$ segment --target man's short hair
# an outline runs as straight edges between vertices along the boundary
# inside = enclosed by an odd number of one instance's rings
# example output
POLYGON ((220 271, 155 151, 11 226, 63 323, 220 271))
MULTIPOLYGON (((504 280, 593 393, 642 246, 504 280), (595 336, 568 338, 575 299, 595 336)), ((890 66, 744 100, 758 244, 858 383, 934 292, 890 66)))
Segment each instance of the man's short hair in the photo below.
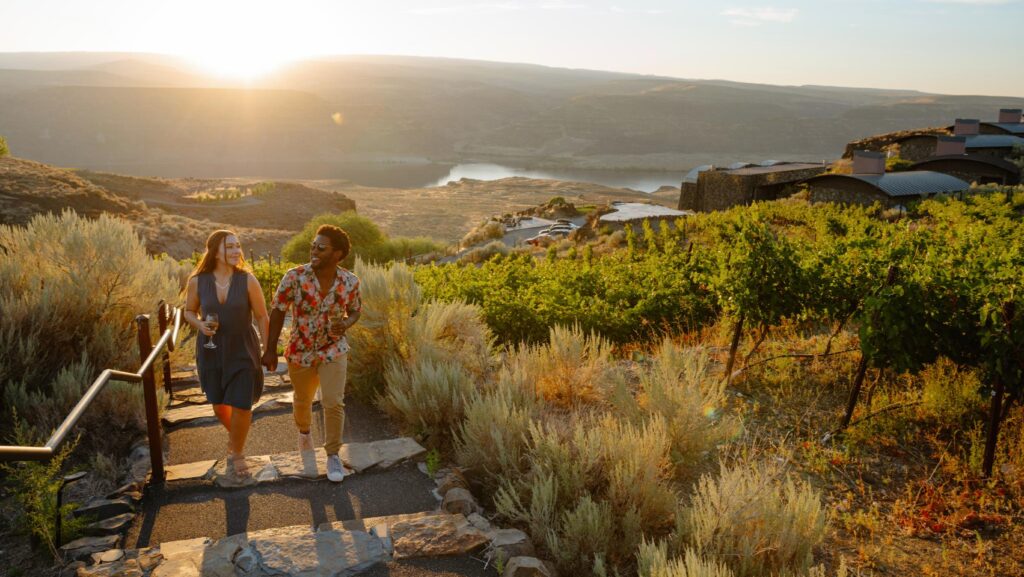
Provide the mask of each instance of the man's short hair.
POLYGON ((351 246, 349 237, 345 231, 339 227, 328 224, 323 224, 317 230, 315 235, 321 235, 327 237, 330 241, 333 249, 343 251, 342 259, 346 258, 350 252, 351 246))

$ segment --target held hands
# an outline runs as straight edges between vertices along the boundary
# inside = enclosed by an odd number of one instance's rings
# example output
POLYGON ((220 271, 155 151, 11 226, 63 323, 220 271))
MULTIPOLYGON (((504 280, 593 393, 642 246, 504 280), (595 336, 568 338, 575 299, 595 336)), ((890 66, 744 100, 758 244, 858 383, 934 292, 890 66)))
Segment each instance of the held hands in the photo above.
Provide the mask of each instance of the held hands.
POLYGON ((278 364, 278 357, 275 350, 268 347, 264 352, 262 356, 261 363, 270 372, 275 372, 278 364))

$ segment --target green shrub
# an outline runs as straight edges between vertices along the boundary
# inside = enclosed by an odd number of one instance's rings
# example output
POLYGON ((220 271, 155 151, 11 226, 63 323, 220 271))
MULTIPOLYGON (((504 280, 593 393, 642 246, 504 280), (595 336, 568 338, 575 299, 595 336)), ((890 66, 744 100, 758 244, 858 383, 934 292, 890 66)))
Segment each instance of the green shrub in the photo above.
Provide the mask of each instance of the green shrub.
MULTIPOLYGON (((31 462, 0 464, 0 471, 11 495, 20 506, 15 521, 17 529, 45 546, 56 559, 60 543, 55 543, 54 523, 58 514, 62 519, 62 540, 66 542, 79 537, 88 520, 71 516, 72 511, 79 505, 72 502, 63 503, 58 513, 56 503, 57 492, 61 484, 61 472, 66 461, 77 445, 77 440, 67 442, 48 462, 31 462)), ((33 428, 18 418, 15 411, 12 418, 13 426, 10 440, 14 445, 37 446, 46 442, 33 428)))
MULTIPOLYGON (((0 310, 4 311, 0 333, 0 410, 7 412, 14 406, 24 415, 31 415, 33 427, 46 434, 60 422, 102 368, 133 369, 139 365, 134 318, 140 313, 154 311, 159 300, 174 301, 179 289, 176 261, 151 258, 128 223, 105 215, 91 221, 69 211, 58 216, 50 214, 34 217, 26 227, 0 226, 0 310)), ((120 448, 111 444, 118 436, 108 435, 111 415, 114 426, 130 432, 143 430, 141 396, 123 395, 123 390, 140 390, 137 384, 123 389, 112 383, 85 417, 85 442, 111 452, 120 448), (94 426, 104 431, 104 435, 91 435, 87 432, 94 426)))
POLYGON ((295 263, 261 258, 249 263, 251 267, 253 274, 258 280, 266 303, 271 302, 281 280, 288 270, 296 266, 295 263))
POLYGON ((5 138, 0 135, 0 158, 7 157, 10 153, 9 147, 5 138))
POLYGON ((909 170, 914 163, 909 160, 903 159, 897 156, 886 158, 886 172, 900 172, 909 170))
POLYGON ((394 260, 403 259, 421 254, 444 250, 441 245, 425 237, 389 239, 371 220, 352 211, 347 211, 339 214, 322 214, 315 217, 306 224, 303 229, 286 243, 281 252, 283 261, 297 263, 303 263, 309 261, 309 247, 315 235, 315 231, 322 225, 329 224, 340 227, 348 234, 351 244, 351 252, 341 265, 351 270, 357 258, 370 263, 382 263, 394 260))

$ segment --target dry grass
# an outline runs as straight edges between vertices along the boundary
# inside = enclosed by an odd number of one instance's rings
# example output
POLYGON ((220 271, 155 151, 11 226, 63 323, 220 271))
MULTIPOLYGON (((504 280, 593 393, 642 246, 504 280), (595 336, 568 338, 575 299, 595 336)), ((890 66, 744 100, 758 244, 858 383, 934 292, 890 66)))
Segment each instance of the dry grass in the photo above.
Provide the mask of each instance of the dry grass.
POLYGON ((619 367, 612 357, 612 347, 610 342, 596 334, 586 334, 578 326, 570 327, 556 326, 551 329, 549 343, 537 345, 523 344, 509 352, 504 378, 532 392, 534 397, 558 406, 568 407, 583 403, 593 403, 607 398, 616 385, 623 378, 619 367))
POLYGON ((736 418, 725 413, 727 400, 724 381, 711 372, 710 359, 705 349, 698 347, 683 349, 667 338, 662 344, 653 363, 640 370, 640 406, 648 413, 660 416, 667 423, 672 444, 672 457, 681 478, 700 471, 702 463, 712 457, 717 447, 737 434, 741 426, 736 418))
POLYGON ((825 536, 825 513, 819 493, 803 481, 795 479, 779 466, 765 463, 740 463, 731 467, 723 466, 717 478, 707 475, 702 477, 688 507, 679 517, 676 535, 680 551, 690 546, 703 555, 719 559, 730 567, 738 577, 772 574, 784 571, 804 572, 811 567, 813 559, 812 552, 825 536))
POLYGON ((461 240, 459 244, 461 247, 465 248, 477 245, 493 239, 499 239, 503 237, 505 233, 505 227, 501 222, 494 220, 488 220, 472 228, 461 240))
POLYGON ((621 422, 608 415, 589 417, 579 416, 573 424, 550 420, 531 424, 526 451, 530 468, 520 476, 506 477, 495 498, 495 506, 500 514, 529 528, 535 542, 552 556, 560 569, 572 574, 600 574, 603 566, 616 567, 629 563, 642 539, 665 535, 671 526, 677 498, 669 479, 669 439, 664 423, 656 419, 642 426, 621 422))
POLYGON ((734 577, 734 573, 725 565, 705 558, 696 553, 693 549, 687 548, 681 556, 674 558, 669 557, 668 547, 665 542, 654 543, 646 541, 640 545, 637 555, 638 567, 638 577, 734 577))

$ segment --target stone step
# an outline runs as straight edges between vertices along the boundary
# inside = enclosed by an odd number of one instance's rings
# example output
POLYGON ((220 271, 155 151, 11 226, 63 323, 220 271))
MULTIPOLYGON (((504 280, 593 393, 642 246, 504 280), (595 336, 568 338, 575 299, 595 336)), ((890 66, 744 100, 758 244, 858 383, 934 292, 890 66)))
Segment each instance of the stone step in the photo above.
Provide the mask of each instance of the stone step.
MULTIPOLYGON (((168 406, 172 408, 184 405, 209 403, 197 380, 172 382, 173 394, 173 399, 169 401, 168 406)), ((288 375, 266 374, 264 378, 264 394, 273 394, 282 390, 291 389, 291 383, 288 375)))
MULTIPOLYGON (((245 459, 252 476, 244 481, 240 481, 235 476, 226 474, 226 460, 208 460, 166 467, 166 480, 170 482, 192 480, 208 480, 220 487, 228 488, 249 486, 291 478, 315 480, 325 478, 327 457, 323 447, 311 452, 301 453, 297 451, 272 455, 251 456, 245 459)), ((339 453, 346 470, 346 474, 359 473, 373 468, 386 469, 396 464, 422 456, 427 451, 412 438, 404 437, 364 443, 350 443, 343 445, 339 453)))
POLYGON ((325 524, 315 529, 304 525, 282 527, 237 534, 215 540, 205 537, 163 543, 155 547, 106 556, 112 560, 79 571, 79 577, 110 577, 139 569, 144 562, 153 568, 152 577, 188 577, 204 575, 270 575, 316 577, 332 577, 358 574, 375 565, 395 560, 470 554, 486 546, 495 538, 495 532, 483 530, 473 525, 463 515, 438 512, 423 512, 325 524))
MULTIPOLYGON (((205 402, 205 395, 192 395, 190 398, 199 401, 200 396, 202 397, 202 404, 184 403, 173 404, 163 413, 162 422, 169 427, 190 424, 208 423, 217 421, 212 405, 205 402)), ((253 408, 254 413, 266 412, 291 407, 294 399, 294 391, 279 389, 265 391, 260 400, 253 408)), ((320 404, 316 400, 313 405, 320 404)))

